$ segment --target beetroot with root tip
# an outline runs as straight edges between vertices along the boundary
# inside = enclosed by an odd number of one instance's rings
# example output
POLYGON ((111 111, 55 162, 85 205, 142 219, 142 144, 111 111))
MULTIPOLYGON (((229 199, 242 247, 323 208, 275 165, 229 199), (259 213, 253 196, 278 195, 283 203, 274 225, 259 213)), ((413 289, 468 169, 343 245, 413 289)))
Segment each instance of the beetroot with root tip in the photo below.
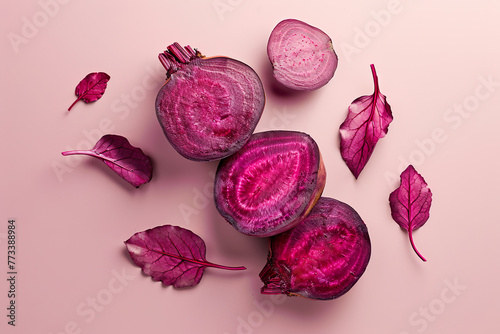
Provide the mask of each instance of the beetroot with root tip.
POLYGON ((331 38, 323 31, 304 22, 293 19, 288 19, 280 22, 273 30, 268 41, 267 50, 268 55, 273 67, 273 74, 277 81, 289 88, 295 90, 314 90, 324 86, 330 81, 336 70, 338 62, 338 58, 334 50, 331 38))
POLYGON ((355 210, 346 204, 331 198, 321 197, 309 215, 293 229, 271 238, 270 249, 267 263, 259 275, 264 284, 261 290, 262 294, 285 294, 291 296, 300 296, 312 299, 327 300, 337 298, 349 291, 365 271, 371 255, 371 244, 366 226, 355 210))
POLYGON ((235 154, 220 161, 215 178, 215 200, 216 206, 221 215, 239 231, 244 234, 263 237, 278 234, 291 228, 301 221, 310 211, 321 195, 326 182, 326 174, 318 146, 311 136, 304 133, 293 131, 269 131, 254 134, 246 144, 235 154))
POLYGON ((167 71, 167 80, 158 93, 155 104, 157 116, 165 135, 174 148, 184 157, 196 161, 207 161, 218 160, 233 154, 241 148, 251 136, 261 116, 265 102, 265 96, 263 86, 259 77, 253 69, 240 61, 225 57, 206 58, 189 46, 181 47, 178 43, 174 43, 164 52, 159 55, 159 59, 167 71))

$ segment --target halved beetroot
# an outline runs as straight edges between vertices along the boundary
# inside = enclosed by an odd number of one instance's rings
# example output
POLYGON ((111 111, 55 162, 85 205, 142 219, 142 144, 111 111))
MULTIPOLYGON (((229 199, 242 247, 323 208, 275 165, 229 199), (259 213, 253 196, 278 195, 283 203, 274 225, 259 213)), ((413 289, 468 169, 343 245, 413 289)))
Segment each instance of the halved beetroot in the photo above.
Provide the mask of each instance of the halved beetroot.
POLYGON ((216 206, 221 215, 239 231, 244 234, 263 237, 275 235, 293 227, 301 221, 310 211, 321 195, 326 182, 326 173, 319 149, 313 138, 303 132, 287 131, 268 131, 254 134, 244 146, 235 154, 222 160, 219 164, 215 179, 215 200, 216 206))
POLYGON ((294 19, 287 19, 278 23, 271 33, 267 47, 268 56, 273 67, 273 74, 277 81, 290 89, 299 90, 314 90, 324 86, 330 81, 336 70, 338 63, 338 58, 334 50, 331 38, 323 31, 304 22, 294 19))
POLYGON ((268 260, 260 275, 264 285, 260 291, 264 294, 285 294, 291 296, 301 296, 313 299, 327 300, 337 298, 348 292, 366 270, 371 254, 371 245, 367 228, 363 221, 354 209, 346 204, 331 198, 321 197, 309 215, 294 228, 284 233, 271 238, 268 260))
POLYGON ((167 81, 158 93, 155 104, 157 116, 164 133, 171 144, 182 156, 195 161, 208 161, 221 159, 232 154, 241 148, 251 136, 261 116, 265 102, 265 96, 263 86, 259 77, 252 68, 240 61, 225 57, 206 58, 188 46, 182 48, 178 43, 174 43, 164 52, 159 55, 159 59, 167 71, 167 81))

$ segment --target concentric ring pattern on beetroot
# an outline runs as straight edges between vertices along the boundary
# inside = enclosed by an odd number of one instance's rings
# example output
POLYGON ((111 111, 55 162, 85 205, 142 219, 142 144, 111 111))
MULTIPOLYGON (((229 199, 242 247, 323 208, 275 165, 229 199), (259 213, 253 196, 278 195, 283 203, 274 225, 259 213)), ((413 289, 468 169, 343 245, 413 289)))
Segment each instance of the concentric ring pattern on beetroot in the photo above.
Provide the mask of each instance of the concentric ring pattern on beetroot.
POLYGON ((354 209, 346 204, 331 198, 322 197, 304 220, 291 230, 271 238, 270 250, 267 263, 259 275, 265 286, 260 290, 264 294, 285 294, 291 296, 301 296, 313 299, 326 300, 337 298, 343 295, 353 287, 365 271, 371 255, 371 245, 367 227, 354 209))
POLYGON ((332 79, 336 70, 338 63, 338 58, 334 50, 331 38, 323 31, 304 22, 294 19, 288 19, 280 22, 273 30, 268 41, 267 50, 268 55, 273 67, 273 74, 277 81, 289 88, 295 90, 314 90, 324 86, 332 79))
POLYGON ((269 131, 254 134, 246 144, 235 154, 220 161, 216 174, 214 196, 217 209, 226 220, 237 230, 246 235, 263 237, 275 235, 291 228, 300 222, 310 211, 321 195, 326 182, 326 173, 318 146, 311 136, 301 132, 291 131, 269 131))
POLYGON ((205 58, 198 52, 187 46, 183 48, 176 42, 158 57, 166 69, 168 80, 158 93, 156 101, 156 111, 159 122, 168 140, 179 153, 186 158, 197 161, 209 161, 222 159, 238 151, 247 141, 254 131, 263 111, 265 100, 265 95, 262 83, 259 77, 253 69, 240 61, 224 57, 205 58))

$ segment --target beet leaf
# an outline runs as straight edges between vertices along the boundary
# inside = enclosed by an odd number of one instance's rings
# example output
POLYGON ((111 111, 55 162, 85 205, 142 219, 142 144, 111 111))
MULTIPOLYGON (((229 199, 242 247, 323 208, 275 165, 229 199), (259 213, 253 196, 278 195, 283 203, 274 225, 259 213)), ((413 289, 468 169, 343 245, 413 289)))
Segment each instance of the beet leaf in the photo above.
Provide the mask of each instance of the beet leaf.
POLYGON ((205 257, 206 251, 206 246, 203 240, 197 235, 191 231, 178 226, 164 225, 136 233, 129 239, 125 243, 133 262, 141 268, 145 274, 150 275, 154 281, 161 281, 166 285, 172 285, 177 288, 194 286, 198 284, 202 278, 203 272, 206 267, 211 267, 230 270, 243 270, 247 268, 243 267, 228 267, 219 265, 206 261, 205 257))
POLYGON ((150 157, 144 154, 142 150, 131 145, 126 138, 118 135, 104 135, 96 144, 92 150, 75 150, 62 152, 63 156, 79 154, 95 157, 101 160, 116 173, 136 188, 145 183, 149 182, 152 177, 152 165, 150 157))
POLYGON ((424 261, 427 261, 419 252, 416 248, 413 239, 412 232, 424 225, 430 216, 429 212, 432 200, 432 193, 424 179, 414 168, 412 165, 409 165, 406 170, 401 173, 401 183, 399 187, 390 194, 389 200, 393 219, 404 229, 408 231, 410 241, 411 245, 418 256, 424 261))
POLYGON ((340 127, 340 132, 341 140, 340 147, 342 157, 353 174, 357 178, 368 161, 378 140, 384 137, 388 131, 388 127, 393 119, 391 108, 387 102, 385 97, 380 91, 377 77, 374 65, 372 63, 371 68, 375 87, 373 95, 362 96, 354 100, 349 107, 347 117, 340 127))
POLYGON ((107 82, 109 81, 110 77, 109 75, 103 72, 94 72, 88 74, 85 78, 80 81, 75 90, 76 97, 78 97, 68 109, 69 112, 75 104, 80 100, 82 100, 87 103, 93 102, 101 98, 104 93, 107 86, 107 82))

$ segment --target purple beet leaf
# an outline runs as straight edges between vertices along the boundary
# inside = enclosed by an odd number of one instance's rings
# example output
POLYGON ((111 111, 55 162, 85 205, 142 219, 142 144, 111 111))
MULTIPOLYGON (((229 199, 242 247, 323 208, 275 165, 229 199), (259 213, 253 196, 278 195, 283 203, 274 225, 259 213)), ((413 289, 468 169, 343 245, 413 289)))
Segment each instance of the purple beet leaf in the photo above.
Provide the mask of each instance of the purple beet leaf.
POLYGON ((349 107, 347 117, 340 127, 340 133, 341 139, 340 148, 342 157, 353 174, 357 179, 370 157, 378 140, 384 137, 388 131, 388 127, 393 119, 391 108, 387 102, 386 97, 380 91, 377 77, 374 65, 372 63, 371 68, 375 86, 373 95, 362 96, 354 100, 349 107))
POLYGON ((78 97, 68 109, 69 112, 78 101, 82 100, 86 103, 93 102, 101 98, 104 93, 107 86, 107 82, 109 81, 110 77, 109 75, 103 72, 94 72, 88 74, 84 79, 80 81, 75 90, 76 97, 78 97))
POLYGON ((432 193, 424 179, 414 168, 412 165, 409 165, 406 170, 401 173, 401 183, 399 187, 390 194, 389 200, 393 219, 404 229, 408 231, 411 245, 418 256, 424 261, 427 261, 419 252, 416 248, 413 239, 412 232, 425 224, 429 217, 429 212, 432 200, 432 193))
POLYGON ((62 152, 63 156, 79 154, 92 156, 100 159, 118 175, 137 188, 141 185, 150 181, 152 177, 152 165, 150 157, 144 154, 142 150, 131 145, 126 138, 118 135, 104 135, 96 144, 94 148, 90 150, 75 150, 62 152))
POLYGON ((209 262, 205 259, 206 249, 204 241, 197 235, 191 231, 178 226, 164 225, 136 233, 129 239, 125 243, 133 262, 140 267, 141 267, 144 273, 150 276, 156 281, 161 281, 166 285, 172 285, 177 288, 194 286, 200 282, 205 268, 210 267, 231 270, 243 270, 247 268, 243 267, 228 267, 219 265, 209 262))

